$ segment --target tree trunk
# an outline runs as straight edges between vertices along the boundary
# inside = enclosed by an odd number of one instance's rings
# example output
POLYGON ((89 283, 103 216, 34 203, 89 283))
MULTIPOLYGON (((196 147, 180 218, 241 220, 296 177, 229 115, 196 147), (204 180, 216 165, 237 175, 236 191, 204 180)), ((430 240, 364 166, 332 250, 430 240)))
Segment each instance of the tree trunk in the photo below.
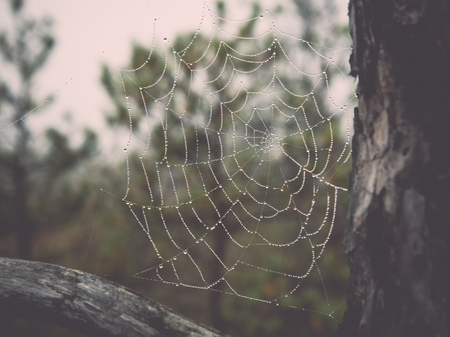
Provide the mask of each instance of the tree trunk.
POLYGON ((351 273, 348 294, 348 309, 336 335, 345 337, 354 336, 450 336, 450 260, 450 154, 447 148, 450 144, 450 5, 447 0, 350 0, 349 15, 354 47, 351 59, 352 75, 358 76, 359 109, 355 109, 353 149, 353 167, 350 186, 350 208, 344 243, 351 273))
POLYGON ((206 337, 225 337, 220 332, 193 322, 175 313, 171 310, 163 306, 112 282, 90 274, 50 264, 12 259, 0 258, 0 313, 1 317, 12 315, 37 319, 68 328, 86 335, 95 337, 110 336, 153 336, 157 337, 170 336, 186 337, 191 336, 206 337))
POLYGON ((14 162, 12 166, 12 179, 14 186, 14 204, 15 224, 15 228, 17 235, 17 255, 20 259, 31 260, 32 258, 32 238, 34 230, 28 215, 29 211, 29 207, 27 202, 29 194, 28 182, 27 180, 28 176, 26 168, 23 164, 19 155, 25 151, 19 151, 14 157, 14 162))

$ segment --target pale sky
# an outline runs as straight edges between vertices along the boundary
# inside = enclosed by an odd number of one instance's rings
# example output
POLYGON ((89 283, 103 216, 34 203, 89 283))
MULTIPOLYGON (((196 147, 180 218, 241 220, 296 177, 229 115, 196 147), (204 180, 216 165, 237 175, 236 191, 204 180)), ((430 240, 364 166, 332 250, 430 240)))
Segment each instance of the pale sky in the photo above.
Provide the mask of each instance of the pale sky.
MULTIPOLYGON (((157 18, 155 37, 159 44, 164 37, 171 38, 179 32, 191 31, 197 28, 201 19, 203 4, 205 3, 215 11, 215 1, 211 0, 107 0, 27 0, 25 9, 35 17, 50 16, 54 21, 53 32, 56 39, 56 45, 46 65, 36 79, 35 96, 39 104, 44 101, 48 95, 52 95, 55 101, 50 104, 43 104, 44 112, 37 115, 30 114, 27 121, 37 128, 47 126, 49 119, 53 122, 61 120, 65 112, 72 112, 74 124, 86 124, 98 131, 104 128, 104 111, 112 108, 108 98, 100 85, 101 64, 106 62, 113 70, 126 65, 129 59, 133 39, 150 48, 154 29, 154 23, 157 18)), ((247 18, 253 0, 226 0, 228 12, 227 16, 239 19, 247 18)), ((261 1, 263 10, 267 9, 272 10, 279 4, 288 8, 292 5, 290 0, 261 1)), ((289 32, 296 35, 294 20, 277 20, 276 25, 289 32)), ((339 19, 344 23, 347 19, 347 0, 339 0, 339 19)), ((7 0, 3 0, 0 6, 0 23, 2 18, 7 0)))

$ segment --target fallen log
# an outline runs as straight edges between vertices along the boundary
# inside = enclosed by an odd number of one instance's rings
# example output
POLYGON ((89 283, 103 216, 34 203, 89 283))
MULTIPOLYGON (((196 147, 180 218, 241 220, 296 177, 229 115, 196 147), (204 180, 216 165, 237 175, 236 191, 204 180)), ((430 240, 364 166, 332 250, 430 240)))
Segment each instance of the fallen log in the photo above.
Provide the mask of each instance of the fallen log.
POLYGON ((46 263, 5 258, 0 258, 0 314, 14 315, 28 318, 39 319, 46 322, 68 328, 74 331, 93 337, 106 336, 158 336, 200 336, 217 337, 225 335, 213 329, 194 322, 181 316, 170 309, 122 286, 94 275, 80 271, 46 263))

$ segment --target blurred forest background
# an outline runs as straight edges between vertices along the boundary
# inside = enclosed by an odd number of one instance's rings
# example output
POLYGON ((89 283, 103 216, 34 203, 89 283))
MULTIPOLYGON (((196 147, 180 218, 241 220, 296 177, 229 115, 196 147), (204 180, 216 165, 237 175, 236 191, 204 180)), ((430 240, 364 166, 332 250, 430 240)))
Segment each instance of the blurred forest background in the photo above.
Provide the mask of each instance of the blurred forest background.
MULTIPOLYGON (((67 131, 49 121, 44 137, 39 137, 26 118, 30 111, 38 115, 42 109, 35 109, 43 98, 34 96, 34 87, 39 86, 34 77, 44 68, 55 45, 51 19, 34 18, 25 12, 26 0, 2 0, 9 2, 14 25, 11 29, 0 27, 0 255, 4 257, 27 259, 51 263, 92 273, 126 286, 198 322, 214 326, 232 336, 331 336, 338 323, 324 314, 330 308, 339 308, 333 315, 339 321, 345 309, 346 290, 348 275, 346 259, 341 246, 348 202, 342 196, 333 232, 320 263, 321 274, 327 290, 330 303, 328 307, 323 291, 322 281, 318 275, 310 275, 292 300, 299 309, 283 306, 277 307, 216 292, 177 287, 140 279, 132 276, 149 267, 146 252, 151 250, 151 245, 121 198, 124 192, 125 168, 125 157, 113 161, 104 159, 102 134, 87 128, 67 131)), ((302 30, 296 35, 304 40, 342 46, 351 44, 347 26, 336 23, 332 35, 323 36, 320 29, 322 22, 332 20, 337 4, 332 0, 317 2, 306 0, 293 0, 302 30)), ((104 64, 99 82, 112 100, 103 113, 111 129, 118 133, 128 133, 128 115, 121 82, 112 69, 118 66, 104 64)), ((40 322, 8 317, 6 312, 0 314, 0 330, 2 336, 79 336, 75 333, 40 322)), ((139 67, 146 59, 149 53, 148 47, 133 43, 131 61, 122 68, 131 69, 139 67)), ((337 185, 346 186, 351 163, 347 162, 333 178, 337 185)), ((173 45, 180 49, 186 45, 192 35, 187 33, 177 37, 173 45)), ((151 84, 157 74, 150 71, 139 75, 149 77, 133 78, 138 82, 151 84)), ((164 67, 164 52, 155 49, 154 68, 164 67)), ((217 11, 227 17, 226 2, 217 2, 217 11)), ((285 8, 277 6, 272 14, 282 18, 285 8)), ((139 162, 138 154, 130 153, 130 161, 139 162)), ((253 8, 254 14, 262 11, 256 2, 253 8)), ((66 112, 66 123, 70 127, 71 115, 66 112)), ((293 256, 278 256, 282 260, 290 260, 293 256)), ((251 26, 243 24, 242 30, 252 30, 251 26)), ((142 121, 138 118, 133 121, 137 126, 142 121)), ((336 135, 342 132, 337 124, 336 135)), ((131 165, 129 169, 133 170, 140 165, 131 165)), ((252 281, 252 275, 245 275, 248 280, 252 281)), ((140 97, 131 97, 138 103, 140 97)), ((229 46, 237 42, 229 40, 229 46)), ((146 193, 144 184, 141 193, 146 193)), ((83 111, 72 111, 77 114, 83 111)))

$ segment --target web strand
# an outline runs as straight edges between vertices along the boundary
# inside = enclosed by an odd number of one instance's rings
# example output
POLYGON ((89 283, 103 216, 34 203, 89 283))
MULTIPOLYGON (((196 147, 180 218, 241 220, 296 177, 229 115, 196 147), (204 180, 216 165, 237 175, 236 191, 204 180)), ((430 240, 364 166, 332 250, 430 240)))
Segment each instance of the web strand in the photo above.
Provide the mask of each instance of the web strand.
MULTIPOLYGON (((318 263, 330 238, 340 198, 348 190, 334 177, 351 156, 348 107, 354 98, 342 100, 332 95, 332 77, 345 77, 335 60, 340 51, 314 44, 283 32, 271 22, 269 13, 246 20, 228 20, 217 15, 205 5, 203 19, 197 32, 181 46, 180 39, 174 42, 164 39, 164 53, 159 53, 154 39, 146 60, 135 69, 119 69, 129 115, 129 136, 125 149, 127 160, 127 188, 123 198, 136 221, 149 239, 153 265, 135 276, 178 286, 221 291, 244 298, 278 305, 285 298, 296 294, 310 274, 316 271, 323 282, 318 263), (262 287, 270 279, 284 284, 277 293, 254 296, 253 288, 262 287), (232 31, 233 24, 253 30, 253 34, 241 35, 232 31), (146 120, 145 127, 133 127, 133 115, 142 116, 146 120), (139 170, 131 167, 131 157, 135 153, 139 158, 139 170), (270 259, 290 255, 290 260, 274 264, 270 259), (203 33, 207 21, 212 22, 210 31, 203 33), (243 275, 251 275, 252 283, 248 284, 243 275), (136 135, 146 134, 143 141, 136 135)), ((354 92, 350 86, 341 92, 354 92)))

